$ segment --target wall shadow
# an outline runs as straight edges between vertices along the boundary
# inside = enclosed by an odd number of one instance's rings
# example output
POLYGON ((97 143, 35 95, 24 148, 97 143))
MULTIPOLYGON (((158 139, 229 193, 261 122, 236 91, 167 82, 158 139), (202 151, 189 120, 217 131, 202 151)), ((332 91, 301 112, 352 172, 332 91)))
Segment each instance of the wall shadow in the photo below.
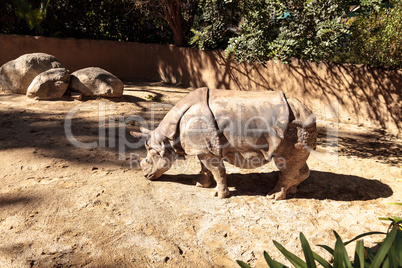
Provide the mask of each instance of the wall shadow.
POLYGON ((361 65, 343 64, 336 64, 329 62, 314 63, 302 60, 294 59, 288 64, 276 63, 272 61, 266 62, 266 67, 235 62, 232 56, 226 57, 223 51, 201 51, 194 48, 180 48, 173 46, 156 46, 151 48, 156 56, 155 63, 158 67, 158 71, 161 78, 164 82, 197 87, 207 86, 213 88, 223 88, 241 90, 270 90, 283 91, 289 96, 296 97, 316 111, 330 105, 335 117, 341 122, 348 123, 365 124, 389 130, 393 133, 400 134, 402 127, 402 111, 400 107, 402 92, 402 70, 389 70, 361 65), (340 109, 333 107, 334 103, 338 103, 340 109))
MULTIPOLYGON (((393 193, 392 189, 387 185, 377 180, 370 180, 358 176, 339 174, 330 172, 316 171, 311 171, 310 177, 298 186, 298 192, 294 195, 287 196, 287 199, 297 198, 304 199, 313 199, 324 200, 326 199, 338 201, 357 201, 372 200, 382 198, 390 197, 393 193)), ((277 180, 278 172, 275 171, 270 173, 228 174, 228 187, 235 187, 236 191, 231 192, 230 196, 266 196, 268 192, 274 188, 277 180)), ((189 185, 193 185, 192 181, 196 179, 197 175, 190 175, 181 174, 177 175, 164 175, 157 181, 174 182, 189 185)))
POLYGON ((304 87, 304 92, 308 95, 315 98, 318 96, 329 101, 337 98, 343 108, 349 112, 351 117, 357 116, 357 120, 362 120, 366 117, 378 123, 380 127, 387 128, 390 124, 401 127, 402 113, 400 107, 402 87, 402 71, 394 70, 389 70, 361 65, 343 64, 337 64, 329 62, 322 62, 318 64, 300 60, 297 60, 286 66, 290 74, 295 79, 302 79, 304 87))
POLYGON ((386 135, 380 131, 371 131, 363 133, 339 131, 337 136, 328 137, 328 133, 326 133, 326 129, 318 127, 317 145, 325 148, 334 146, 333 142, 337 140, 338 154, 342 156, 346 156, 350 157, 353 156, 365 159, 372 159, 382 163, 394 166, 399 166, 402 161, 402 144, 394 138, 386 135))

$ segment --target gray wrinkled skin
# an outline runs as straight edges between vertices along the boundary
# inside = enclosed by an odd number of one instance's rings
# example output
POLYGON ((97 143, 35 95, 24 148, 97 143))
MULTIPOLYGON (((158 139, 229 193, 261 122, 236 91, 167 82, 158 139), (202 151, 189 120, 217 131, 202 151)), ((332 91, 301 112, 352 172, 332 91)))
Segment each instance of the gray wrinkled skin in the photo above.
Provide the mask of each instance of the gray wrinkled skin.
POLYGON ((280 172, 277 184, 267 197, 277 200, 285 199, 287 193, 292 194, 296 193, 296 186, 309 177, 310 171, 306 163, 311 150, 315 149, 317 136, 316 119, 309 109, 296 99, 287 99, 282 92, 254 92, 215 90, 200 88, 190 93, 177 104, 164 118, 158 127, 154 130, 146 133, 147 137, 146 145, 147 157, 141 160, 140 164, 146 178, 152 180, 157 179, 172 166, 174 159, 179 155, 197 155, 201 164, 201 172, 195 185, 202 187, 210 187, 212 176, 218 184, 213 195, 223 198, 230 194, 226 182, 227 178, 224 165, 224 161, 241 168, 256 168, 268 163, 273 159, 280 172))
POLYGON ((165 171, 169 170, 174 160, 174 156, 173 151, 169 148, 162 148, 166 147, 163 143, 159 143, 158 138, 154 138, 157 132, 151 132, 145 146, 147 150, 147 156, 140 163, 141 168, 143 171, 145 177, 149 180, 153 180, 159 178, 165 171))

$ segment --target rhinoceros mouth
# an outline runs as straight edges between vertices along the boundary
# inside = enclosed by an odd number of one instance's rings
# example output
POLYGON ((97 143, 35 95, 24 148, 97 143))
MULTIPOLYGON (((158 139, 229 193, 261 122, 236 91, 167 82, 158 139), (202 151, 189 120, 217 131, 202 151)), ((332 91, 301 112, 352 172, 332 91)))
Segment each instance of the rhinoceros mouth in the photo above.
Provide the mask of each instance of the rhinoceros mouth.
POLYGON ((156 173, 154 169, 151 165, 150 167, 144 167, 142 168, 144 176, 147 180, 152 180, 157 179, 157 171, 156 173))
POLYGON ((166 170, 167 169, 159 169, 155 170, 155 169, 151 167, 151 168, 146 169, 143 170, 144 176, 147 180, 155 180, 162 176, 166 170))
POLYGON ((145 178, 149 180, 152 180, 154 175, 156 175, 151 172, 151 168, 143 168, 143 173, 145 178))
POLYGON ((144 174, 145 178, 148 180, 153 180, 155 176, 153 175, 155 174, 144 174))

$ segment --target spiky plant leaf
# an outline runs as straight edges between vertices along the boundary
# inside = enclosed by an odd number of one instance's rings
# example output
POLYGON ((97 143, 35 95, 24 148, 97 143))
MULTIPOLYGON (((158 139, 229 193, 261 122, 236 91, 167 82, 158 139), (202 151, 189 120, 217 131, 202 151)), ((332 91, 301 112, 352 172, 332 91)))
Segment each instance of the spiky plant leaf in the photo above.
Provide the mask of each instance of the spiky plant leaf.
POLYGON ((328 246, 326 245, 317 245, 319 246, 326 250, 327 251, 333 256, 334 254, 334 250, 328 246))
POLYGON ((367 236, 379 234, 384 235, 386 235, 386 233, 382 232, 378 232, 374 231, 376 232, 369 232, 361 234, 350 240, 344 243, 345 246, 354 241, 364 237, 367 236))
POLYGON ((357 241, 355 251, 354 266, 352 267, 357 268, 364 268, 365 258, 364 250, 364 246, 363 241, 357 241))
POLYGON ((274 244, 289 261, 297 268, 307 268, 307 264, 302 260, 298 257, 292 253, 286 250, 282 245, 275 241, 273 241, 274 244))
POLYGON ((332 266, 323 258, 319 255, 317 253, 313 252, 313 253, 315 260, 316 260, 325 268, 332 268, 332 266))
POLYGON ((286 268, 288 267, 284 265, 278 262, 277 262, 271 258, 269 254, 265 251, 264 252, 264 257, 266 261, 270 268, 286 268))
POLYGON ((300 233, 300 238, 302 246, 302 247, 306 261, 307 267, 310 268, 316 268, 315 260, 310 246, 307 240, 303 234, 304 233, 300 233))
POLYGON ((374 258, 372 263, 370 266, 370 268, 379 268, 383 262, 385 258, 395 239, 396 235, 398 231, 397 227, 394 226, 390 232, 382 243, 374 258))
POLYGON ((243 268, 251 268, 251 266, 250 266, 246 263, 242 261, 238 260, 236 261, 239 266, 243 268))
POLYGON ((337 239, 336 241, 334 253, 334 267, 343 267, 352 268, 352 265, 349 259, 345 246, 337 232, 334 231, 334 233, 337 239))

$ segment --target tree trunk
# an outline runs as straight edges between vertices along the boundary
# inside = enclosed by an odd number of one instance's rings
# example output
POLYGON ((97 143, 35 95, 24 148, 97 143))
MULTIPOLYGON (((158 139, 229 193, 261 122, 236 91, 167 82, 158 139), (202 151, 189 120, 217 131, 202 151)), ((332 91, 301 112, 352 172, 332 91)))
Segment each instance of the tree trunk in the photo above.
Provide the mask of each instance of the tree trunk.
POLYGON ((175 46, 185 46, 186 42, 181 22, 180 9, 180 0, 158 0, 161 6, 162 6, 164 18, 168 23, 173 32, 174 42, 175 46))

